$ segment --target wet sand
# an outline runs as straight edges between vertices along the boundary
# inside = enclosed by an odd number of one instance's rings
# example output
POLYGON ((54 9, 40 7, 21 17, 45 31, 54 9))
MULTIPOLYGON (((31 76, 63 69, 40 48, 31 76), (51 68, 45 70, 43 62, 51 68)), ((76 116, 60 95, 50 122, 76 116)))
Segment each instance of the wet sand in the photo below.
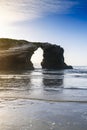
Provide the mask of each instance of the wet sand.
POLYGON ((64 72, 58 71, 45 71, 39 70, 37 71, 29 72, 25 72, 21 74, 15 74, 11 73, 11 74, 6 73, 0 75, 0 130, 87 130, 87 70, 85 70, 85 74, 84 75, 84 71, 79 70, 65 71, 64 72))
POLYGON ((59 102, 35 100, 24 99, 8 98, 0 98, 0 130, 87 130, 87 103, 77 102, 59 102))

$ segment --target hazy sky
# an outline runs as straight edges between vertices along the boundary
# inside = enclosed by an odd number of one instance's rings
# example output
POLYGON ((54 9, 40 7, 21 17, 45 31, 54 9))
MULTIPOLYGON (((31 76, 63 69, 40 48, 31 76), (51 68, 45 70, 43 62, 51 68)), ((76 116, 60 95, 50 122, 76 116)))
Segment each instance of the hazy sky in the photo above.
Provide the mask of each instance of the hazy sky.
POLYGON ((49 42, 55 44, 61 45, 64 49, 65 51, 64 55, 67 63, 73 65, 87 65, 87 0, 0 0, 0 37, 23 39, 30 41, 36 41, 49 42))

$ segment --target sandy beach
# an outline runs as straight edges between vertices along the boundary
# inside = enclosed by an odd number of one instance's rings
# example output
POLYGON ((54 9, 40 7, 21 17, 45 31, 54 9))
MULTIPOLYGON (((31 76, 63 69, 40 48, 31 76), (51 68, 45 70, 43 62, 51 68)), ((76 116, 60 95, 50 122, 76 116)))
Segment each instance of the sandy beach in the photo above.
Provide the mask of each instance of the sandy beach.
POLYGON ((83 130, 81 129, 86 130, 87 128, 87 103, 71 102, 61 102, 43 101, 35 100, 23 99, 7 98, 4 98, 0 99, 0 130, 83 130))

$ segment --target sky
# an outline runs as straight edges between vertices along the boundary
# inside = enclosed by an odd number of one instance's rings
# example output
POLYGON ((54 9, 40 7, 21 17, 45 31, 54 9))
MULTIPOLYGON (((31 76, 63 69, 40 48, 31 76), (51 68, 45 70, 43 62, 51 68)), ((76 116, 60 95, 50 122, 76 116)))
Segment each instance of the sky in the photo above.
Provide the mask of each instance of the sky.
POLYGON ((67 64, 74 65, 83 65, 87 66, 87 59, 86 61, 87 55, 87 0, 0 0, 0 37, 3 38, 7 38, 24 39, 29 41, 33 41, 48 42, 50 43, 59 45, 65 49, 64 53, 65 61, 67 64))

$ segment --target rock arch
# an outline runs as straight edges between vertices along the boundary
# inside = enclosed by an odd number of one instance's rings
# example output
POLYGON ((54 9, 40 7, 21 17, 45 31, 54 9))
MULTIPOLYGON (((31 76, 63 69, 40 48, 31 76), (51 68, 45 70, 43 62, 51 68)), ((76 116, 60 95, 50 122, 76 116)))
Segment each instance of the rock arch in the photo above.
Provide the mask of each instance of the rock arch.
POLYGON ((39 47, 43 49, 43 60, 41 64, 43 69, 72 69, 72 66, 68 66, 64 61, 64 55, 63 57, 64 51, 65 50, 61 47, 60 46, 48 43, 34 42, 30 42, 23 40, 6 39, 2 39, 4 38, 0 39, 0 69, 34 69, 33 65, 31 61, 31 56, 35 53, 33 52, 39 48, 39 47))

